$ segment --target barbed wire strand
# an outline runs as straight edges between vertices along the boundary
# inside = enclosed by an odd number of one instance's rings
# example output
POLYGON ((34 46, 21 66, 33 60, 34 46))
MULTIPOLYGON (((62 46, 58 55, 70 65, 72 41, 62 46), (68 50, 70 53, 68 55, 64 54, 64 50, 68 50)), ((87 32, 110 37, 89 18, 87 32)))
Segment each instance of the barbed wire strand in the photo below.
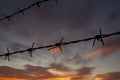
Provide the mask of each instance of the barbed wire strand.
MULTIPOLYGON (((6 17, 1 18, 0 21, 2 21, 8 19, 9 22, 11 20, 9 19, 16 15, 19 14, 26 14, 24 12, 29 9, 35 6, 39 7, 40 9, 40 4, 50 1, 52 0, 41 0, 43 1, 39 0, 38 1, 32 4, 25 8, 21 9, 18 8, 18 11, 15 12, 11 14, 6 16, 4 15, 6 17)), ((55 0, 57 5, 57 3, 59 2, 56 0, 55 0)))
POLYGON ((66 45, 71 44, 82 42, 93 40, 94 40, 93 45, 94 47, 94 45, 96 41, 96 40, 101 42, 103 45, 104 46, 103 38, 106 38, 111 36, 118 35, 120 34, 120 30, 119 32, 115 32, 110 34, 102 34, 101 29, 100 30, 100 34, 96 35, 95 36, 83 39, 66 42, 63 42, 64 37, 57 43, 51 45, 41 46, 35 48, 34 45, 35 43, 32 44, 32 47, 27 49, 13 52, 10 52, 8 48, 7 49, 8 52, 4 54, 0 55, 0 57, 5 56, 5 61, 7 58, 9 62, 9 56, 15 54, 27 52, 29 53, 32 58, 32 52, 36 50, 41 49, 47 48, 49 50, 56 48, 57 48, 61 49, 59 50, 62 51, 62 46, 66 45))

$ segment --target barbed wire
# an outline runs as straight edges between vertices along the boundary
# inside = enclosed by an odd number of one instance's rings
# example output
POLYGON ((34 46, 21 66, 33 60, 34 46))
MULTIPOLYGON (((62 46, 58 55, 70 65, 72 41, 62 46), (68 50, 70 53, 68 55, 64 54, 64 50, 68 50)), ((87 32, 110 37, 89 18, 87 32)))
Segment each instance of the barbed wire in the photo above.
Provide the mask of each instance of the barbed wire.
POLYGON ((31 48, 30 48, 23 50, 12 52, 9 51, 9 48, 7 48, 7 53, 6 53, 2 55, 0 55, 0 57, 5 56, 4 60, 5 59, 6 60, 7 58, 8 62, 10 60, 9 57, 11 55, 21 53, 28 52, 32 58, 32 52, 36 50, 41 49, 48 48, 48 50, 54 49, 55 48, 59 48, 61 52, 62 50, 62 46, 66 45, 71 44, 82 42, 93 40, 94 40, 93 43, 93 47, 95 44, 96 40, 101 42, 103 46, 105 45, 104 42, 103 38, 106 38, 111 36, 118 35, 120 34, 120 30, 119 32, 115 32, 110 34, 102 34, 102 32, 100 28, 100 33, 92 37, 87 38, 78 40, 71 41, 67 42, 63 42, 64 38, 65 37, 61 38, 61 40, 59 42, 51 45, 41 46, 35 48, 34 45, 35 43, 32 44, 31 48))
MULTIPOLYGON (((27 7, 22 9, 18 8, 18 11, 15 12, 11 14, 6 16, 4 14, 4 17, 0 19, 0 21, 2 21, 8 19, 9 22, 10 20, 13 16, 14 16, 18 14, 26 14, 24 12, 29 9, 35 6, 38 6, 36 7, 40 8, 40 4, 50 1, 52 0, 38 0, 38 1, 32 4, 27 7)), ((59 1, 55 0, 56 4, 59 3, 57 2, 59 1)))

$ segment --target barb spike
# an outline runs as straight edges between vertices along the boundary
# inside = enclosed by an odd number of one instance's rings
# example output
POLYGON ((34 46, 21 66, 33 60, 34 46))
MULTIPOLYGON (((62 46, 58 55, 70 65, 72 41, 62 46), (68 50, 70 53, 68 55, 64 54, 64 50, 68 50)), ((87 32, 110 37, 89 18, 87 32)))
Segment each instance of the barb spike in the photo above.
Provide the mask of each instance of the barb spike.
POLYGON ((7 54, 6 52, 4 60, 8 59, 9 62, 9 54, 10 56, 9 48, 7 48, 7 54))
POLYGON ((18 8, 19 12, 23 14, 24 14, 24 11, 18 8))
POLYGON ((32 58, 32 53, 34 45, 34 42, 31 47, 32 48, 28 48, 27 52, 28 50, 29 53, 32 58))
POLYGON ((8 16, 4 17, 9 20, 7 21, 10 21, 10 17, 12 16, 8 16))
POLYGON ((59 41, 61 42, 54 44, 56 45, 48 49, 49 50, 53 49, 58 47, 62 53, 62 49, 61 45, 62 47, 64 37, 59 41))
POLYGON ((103 38, 102 34, 102 30, 100 28, 100 34, 95 36, 93 44, 94 47, 96 40, 101 41, 101 42, 104 47, 104 42, 102 38, 103 38))
POLYGON ((36 5, 39 9, 40 7, 40 3, 39 5, 40 0, 39 2, 36 2, 36 5))
POLYGON ((58 0, 55 0, 56 4, 58 4, 58 0))

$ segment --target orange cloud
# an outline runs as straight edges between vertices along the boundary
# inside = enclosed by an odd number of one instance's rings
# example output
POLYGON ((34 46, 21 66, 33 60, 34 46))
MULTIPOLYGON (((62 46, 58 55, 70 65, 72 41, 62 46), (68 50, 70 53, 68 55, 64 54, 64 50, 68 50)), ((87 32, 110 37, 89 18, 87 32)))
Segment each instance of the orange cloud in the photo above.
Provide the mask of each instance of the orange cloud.
POLYGON ((86 79, 82 79, 87 75, 90 74, 90 73, 92 69, 90 68, 83 68, 79 70, 72 71, 72 70, 65 68, 67 67, 62 67, 58 64, 59 67, 56 66, 58 65, 53 65, 49 68, 39 67, 41 66, 34 66, 28 65, 24 66, 27 68, 23 70, 19 69, 15 69, 10 67, 4 66, 0 66, 0 80, 81 80, 79 79, 84 80, 89 80, 85 78, 86 79))
POLYGON ((39 75, 35 75, 41 77, 47 76, 44 74, 37 74, 39 75))
POLYGON ((48 50, 50 54, 56 54, 60 52, 60 49, 56 47, 57 48, 55 48, 48 50))
POLYGON ((87 77, 78 76, 74 75, 76 76, 69 76, 61 77, 53 78, 43 79, 46 80, 95 80, 93 78, 87 77))
POLYGON ((99 54, 106 55, 107 55, 116 50, 120 48, 120 46, 118 45, 111 45, 113 46, 109 45, 111 46, 106 46, 102 48, 89 52, 89 53, 84 57, 89 58, 99 54))
POLYGON ((63 77, 61 78, 55 78, 43 79, 46 80, 71 80, 71 78, 67 77, 63 77))
POLYGON ((26 79, 14 78, 0 78, 0 80, 24 80, 26 79))
POLYGON ((62 71, 54 69, 49 69, 48 71, 53 74, 55 75, 62 76, 74 75, 79 74, 77 72, 73 71, 62 71))
POLYGON ((37 80, 42 79, 42 80, 46 78, 54 77, 52 74, 47 71, 48 69, 43 67, 37 66, 26 65, 25 67, 27 68, 23 70, 19 69, 15 69, 7 66, 0 66, 0 80, 37 80))
POLYGON ((110 73, 100 74, 96 76, 95 80, 120 80, 120 72, 114 72, 110 73))

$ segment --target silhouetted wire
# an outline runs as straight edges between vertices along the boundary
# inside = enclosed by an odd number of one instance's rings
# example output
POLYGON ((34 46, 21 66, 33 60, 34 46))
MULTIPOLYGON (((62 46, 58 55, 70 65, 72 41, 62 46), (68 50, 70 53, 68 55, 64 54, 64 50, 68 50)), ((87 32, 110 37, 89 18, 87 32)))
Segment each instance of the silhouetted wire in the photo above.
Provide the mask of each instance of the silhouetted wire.
MULTIPOLYGON (((32 52, 36 50, 41 49, 48 48, 48 50, 55 48, 59 48, 61 52, 62 50, 62 46, 66 45, 71 44, 82 42, 90 41, 91 40, 95 40, 96 38, 100 38, 101 39, 106 38, 111 36, 118 35, 120 34, 120 32, 117 32, 109 34, 102 34, 101 31, 100 29, 100 34, 99 35, 95 35, 95 36, 83 39, 66 42, 63 42, 63 40, 64 38, 61 39, 60 42, 56 43, 52 45, 49 45, 37 47, 35 48, 34 46, 33 48, 34 44, 33 42, 32 47, 24 50, 12 52, 11 53, 7 47, 7 50, 8 52, 2 55, 0 55, 0 57, 3 56, 5 56, 5 60, 7 57, 9 62, 9 56, 13 54, 21 53, 28 52, 32 58, 32 52)), ((96 39, 99 41, 102 41, 98 39, 96 39)), ((104 45, 103 44, 103 46, 104 46, 104 45)))
MULTIPOLYGON (((32 4, 25 8, 21 9, 18 8, 18 11, 17 11, 12 14, 6 16, 0 19, 0 21, 2 21, 8 19, 9 22, 10 18, 16 15, 22 13, 23 15, 25 11, 33 7, 34 6, 40 7, 40 3, 41 4, 52 0, 38 0, 38 1, 32 4)), ((57 0, 55 0, 56 2, 57 5, 57 0)))
MULTIPOLYGON (((6 60, 7 58, 9 62, 9 56, 13 54, 21 53, 28 52, 32 58, 32 55, 33 57, 32 52, 39 49, 48 48, 48 50, 54 49, 55 48, 59 48, 62 53, 62 46, 66 45, 71 44, 82 42, 93 40, 94 40, 93 42, 93 46, 94 46, 97 39, 97 41, 101 41, 101 42, 104 47, 104 43, 103 38, 110 37, 111 36, 120 34, 120 32, 117 32, 109 34, 102 34, 101 28, 100 30, 100 34, 98 35, 96 35, 92 37, 79 40, 72 41, 68 42, 63 42, 64 37, 60 40, 61 41, 52 45, 42 46, 34 48, 34 44, 33 42, 32 47, 24 50, 12 52, 9 51, 9 48, 7 48, 7 53, 6 53, 2 55, 0 55, 0 57, 3 56, 5 56, 4 60, 5 59, 6 60)), ((0 21, 2 21, 6 19, 10 20, 10 18, 20 13, 23 14, 24 14, 25 11, 33 7, 34 6, 40 7, 40 4, 45 2, 52 1, 50 0, 41 0, 43 1, 40 0, 36 2, 23 9, 19 9, 18 7, 18 11, 13 13, 14 14, 8 15, 0 19, 0 21)), ((58 4, 57 0, 55 0, 57 5, 57 2, 58 4)))

